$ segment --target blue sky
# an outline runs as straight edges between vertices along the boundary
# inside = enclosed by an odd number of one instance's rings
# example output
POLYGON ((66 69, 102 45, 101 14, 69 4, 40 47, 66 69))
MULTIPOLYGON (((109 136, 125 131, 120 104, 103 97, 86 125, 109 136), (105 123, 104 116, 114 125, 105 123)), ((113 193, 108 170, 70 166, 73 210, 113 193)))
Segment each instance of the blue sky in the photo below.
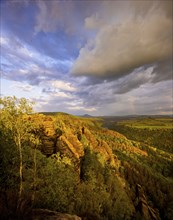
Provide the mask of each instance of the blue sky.
POLYGON ((81 114, 102 115, 158 114, 172 114, 173 105, 172 100, 173 79, 172 66, 172 40, 173 35, 172 28, 172 1, 106 1, 90 1, 26 0, 1 0, 1 7, 0 43, 1 47, 0 55, 1 60, 1 96, 8 96, 25 97, 35 102, 34 111, 62 111, 77 115, 81 114))

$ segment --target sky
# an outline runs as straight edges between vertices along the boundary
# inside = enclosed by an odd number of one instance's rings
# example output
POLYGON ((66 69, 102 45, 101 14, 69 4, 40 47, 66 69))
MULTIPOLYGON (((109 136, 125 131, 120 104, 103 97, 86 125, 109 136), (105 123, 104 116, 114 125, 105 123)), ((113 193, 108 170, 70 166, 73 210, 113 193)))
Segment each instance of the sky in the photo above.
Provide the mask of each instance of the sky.
POLYGON ((35 102, 34 110, 41 112, 45 111, 52 112, 65 112, 76 115, 89 114, 95 116, 100 115, 134 115, 173 114, 173 72, 172 59, 173 23, 172 0, 151 1, 141 0, 114 1, 68 0, 0 0, 0 46, 1 82, 0 93, 2 97, 9 96, 24 97, 35 102))

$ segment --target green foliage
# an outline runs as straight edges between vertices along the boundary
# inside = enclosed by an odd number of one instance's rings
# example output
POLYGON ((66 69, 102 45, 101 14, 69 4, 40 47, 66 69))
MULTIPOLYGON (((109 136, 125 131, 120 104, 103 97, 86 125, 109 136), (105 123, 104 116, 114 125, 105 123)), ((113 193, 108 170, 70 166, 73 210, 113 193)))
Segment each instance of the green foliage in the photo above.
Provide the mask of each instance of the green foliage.
MULTIPOLYGON (((154 210, 158 209, 161 219, 171 220, 173 211, 172 206, 173 196, 172 192, 173 180, 173 159, 172 150, 170 143, 172 133, 171 129, 160 129, 161 124, 171 123, 162 119, 156 120, 151 119, 129 122, 126 121, 112 127, 122 132, 125 136, 111 130, 101 128, 102 120, 91 118, 81 118, 62 113, 49 115, 31 114, 32 104, 25 99, 18 100, 14 97, 8 97, 1 100, 0 143, 0 193, 4 196, 4 200, 0 195, 0 204, 5 201, 4 207, 0 205, 0 212, 3 208, 9 213, 15 214, 15 207, 17 199, 16 195, 20 188, 22 182, 22 197, 20 209, 22 209, 26 201, 30 201, 30 208, 44 208, 63 212, 76 214, 80 216, 85 220, 93 219, 97 220, 145 219, 144 214, 138 207, 139 199, 136 189, 136 185, 139 184, 143 190, 143 201, 150 210, 154 210), (51 148, 49 138, 56 150, 54 154, 44 155, 42 152, 44 147, 51 148), (126 138, 127 137, 134 140, 132 141, 126 138), (156 122, 155 126, 151 124, 156 122)), ((8 214, 2 216, 7 220, 8 214)))
POLYGON ((35 124, 31 122, 28 115, 32 113, 32 103, 24 98, 18 99, 15 97, 5 97, 0 99, 1 108, 0 113, 1 113, 0 130, 2 134, 2 145, 3 145, 1 149, 3 157, 2 158, 2 166, 1 171, 6 166, 6 171, 2 173, 1 178, 2 187, 1 190, 7 192, 7 189, 12 189, 12 186, 15 190, 13 191, 18 191, 18 198, 16 212, 19 218, 21 214, 22 201, 25 196, 25 189, 29 190, 25 187, 25 181, 24 171, 26 163, 24 157, 26 157, 26 151, 31 139, 33 139, 32 131, 35 124), (13 164, 10 172, 9 172, 11 163, 13 164), (9 161, 12 160, 12 163, 9 161), (6 175, 8 176, 6 179, 6 175), (10 181, 7 180, 10 179, 10 181))
POLYGON ((173 129, 172 127, 166 128, 158 128, 154 129, 148 128, 141 129, 135 126, 130 127, 128 124, 128 126, 120 124, 115 124, 110 126, 110 128, 115 130, 123 134, 129 139, 141 142, 149 145, 154 146, 159 149, 162 150, 172 153, 173 153, 172 143, 173 133, 173 129))
POLYGON ((102 164, 98 161, 97 156, 97 154, 91 151, 89 147, 86 147, 84 156, 81 160, 81 179, 85 181, 86 180, 98 181, 102 181, 102 176, 103 168, 102 164))
MULTIPOLYGON (((43 164, 42 164, 38 170, 37 175, 37 190, 36 194, 35 207, 43 208, 47 208, 55 210, 57 210, 60 212, 72 212, 74 204, 74 200, 75 194, 74 194, 77 182, 77 175, 73 167, 69 165, 69 161, 65 158, 59 158, 61 157, 57 155, 56 154, 54 158, 53 154, 51 158, 44 158, 43 164)), ((38 161, 38 162, 40 166, 41 161, 38 161)))
POLYGON ((106 161, 104 157, 97 153, 93 152, 90 148, 86 148, 84 156, 81 162, 81 175, 82 183, 79 187, 76 206, 77 206, 77 213, 87 219, 110 219, 114 220, 123 219, 131 219, 134 211, 134 207, 133 206, 122 186, 122 182, 117 177, 114 172, 114 169, 110 165, 106 165, 106 161))
POLYGON ((104 215, 106 217, 103 213, 107 203, 109 202, 109 195, 106 191, 106 189, 104 186, 104 185, 99 184, 99 185, 92 181, 85 181, 87 182, 82 182, 78 188, 76 202, 76 206, 75 206, 77 214, 83 217, 83 219, 103 219, 104 215))
POLYGON ((154 118, 148 117, 150 118, 141 118, 135 119, 125 120, 118 122, 117 121, 117 125, 122 125, 135 128, 141 129, 145 129, 147 128, 151 130, 163 128, 164 129, 172 129, 173 127, 173 119, 171 118, 154 118))
POLYGON ((4 189, 12 188, 16 189, 16 182, 18 182, 19 176, 19 171, 18 173, 19 166, 19 162, 18 164, 19 158, 18 152, 14 142, 10 135, 10 130, 8 133, 7 129, 4 133, 3 131, 5 130, 2 128, 2 123, 0 123, 0 185, 1 189, 6 188, 4 189))

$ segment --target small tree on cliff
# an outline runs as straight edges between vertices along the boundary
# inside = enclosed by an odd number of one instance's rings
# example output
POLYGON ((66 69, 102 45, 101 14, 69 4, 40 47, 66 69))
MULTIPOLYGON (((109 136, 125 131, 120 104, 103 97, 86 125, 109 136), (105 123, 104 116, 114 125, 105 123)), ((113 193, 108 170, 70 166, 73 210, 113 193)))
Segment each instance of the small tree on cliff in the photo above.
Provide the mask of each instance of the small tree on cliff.
POLYGON ((34 104, 30 102, 24 98, 18 99, 15 97, 3 97, 5 98, 0 98, 0 108, 1 106, 0 112, 1 116, 0 118, 3 129, 9 132, 9 134, 14 141, 14 142, 17 147, 19 155, 19 178, 20 176, 19 194, 17 208, 19 208, 22 196, 23 190, 23 159, 22 148, 25 143, 29 140, 30 132, 33 126, 30 120, 28 120, 28 114, 32 114, 32 104, 34 104))

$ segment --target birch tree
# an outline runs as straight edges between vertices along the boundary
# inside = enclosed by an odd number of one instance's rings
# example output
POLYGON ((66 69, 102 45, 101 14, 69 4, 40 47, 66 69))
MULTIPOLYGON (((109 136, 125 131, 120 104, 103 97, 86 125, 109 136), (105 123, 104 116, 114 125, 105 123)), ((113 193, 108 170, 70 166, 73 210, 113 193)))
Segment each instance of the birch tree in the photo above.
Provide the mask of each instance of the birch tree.
POLYGON ((19 178, 20 176, 19 191, 17 209, 19 208, 23 192, 23 156, 22 149, 24 145, 29 139, 30 132, 33 126, 30 120, 28 120, 28 114, 32 114, 32 107, 33 103, 24 98, 18 99, 14 96, 12 97, 5 97, 0 99, 0 105, 1 109, 0 110, 0 118, 2 126, 3 126, 4 130, 7 129, 10 133, 12 139, 13 139, 16 146, 18 150, 19 156, 19 178))

